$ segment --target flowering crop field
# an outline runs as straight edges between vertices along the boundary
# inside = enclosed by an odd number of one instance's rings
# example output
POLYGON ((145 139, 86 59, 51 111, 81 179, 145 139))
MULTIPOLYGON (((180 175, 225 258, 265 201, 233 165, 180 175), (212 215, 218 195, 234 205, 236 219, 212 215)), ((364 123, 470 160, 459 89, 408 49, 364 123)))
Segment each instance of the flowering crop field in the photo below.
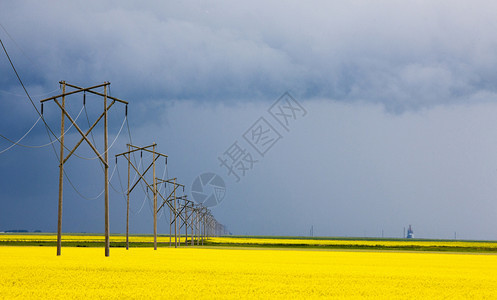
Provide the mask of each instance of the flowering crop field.
MULTIPOLYGON (((352 239, 328 238, 303 238, 281 237, 277 238, 269 237, 211 237, 206 240, 208 245, 243 246, 305 247, 311 247, 357 249, 374 249, 415 250, 433 250, 438 251, 442 250, 451 251, 480 252, 497 252, 497 242, 483 241, 428 240, 394 239, 395 240, 381 239, 373 239, 369 240, 363 239, 356 240, 352 239)), ((0 234, 0 243, 4 242, 4 245, 38 245, 54 245, 57 239, 56 234, 0 234)), ((104 236, 95 234, 62 234, 62 243, 72 243, 72 246, 87 246, 91 243, 95 246, 104 242, 104 236)), ((150 246, 153 241, 153 236, 149 235, 130 235, 130 243, 142 246, 150 246)), ((120 243, 122 246, 126 239, 124 235, 110 235, 110 243, 120 243)), ((170 238, 168 235, 159 235, 157 241, 162 244, 169 244, 170 238)), ((185 240, 185 236, 180 236, 180 241, 184 244, 185 240)), ((174 235, 172 239, 174 242, 174 235)))
POLYGON ((431 248, 440 249, 447 248, 453 250, 478 249, 482 249, 490 251, 497 251, 497 243, 488 241, 456 241, 452 240, 448 241, 438 240, 415 240, 407 239, 389 240, 385 239, 381 240, 364 240, 342 239, 326 239, 322 238, 316 239, 277 238, 229 237, 213 237, 208 239, 210 244, 219 244, 228 245, 232 244, 245 245, 270 245, 293 246, 341 246, 348 247, 357 246, 359 247, 364 246, 374 248, 374 247, 383 248, 431 248))
POLYGON ((133 248, 128 251, 122 248, 111 248, 111 257, 104 257, 104 248, 62 247, 62 256, 56 257, 54 247, 20 247, 2 246, 0 250, 0 298, 18 298, 22 299, 43 298, 198 298, 267 298, 352 297, 389 299, 458 298, 494 298, 497 293, 497 254, 471 254, 377 251, 355 251, 279 249, 235 249, 191 247, 173 248, 160 248, 156 251, 150 248, 133 248))

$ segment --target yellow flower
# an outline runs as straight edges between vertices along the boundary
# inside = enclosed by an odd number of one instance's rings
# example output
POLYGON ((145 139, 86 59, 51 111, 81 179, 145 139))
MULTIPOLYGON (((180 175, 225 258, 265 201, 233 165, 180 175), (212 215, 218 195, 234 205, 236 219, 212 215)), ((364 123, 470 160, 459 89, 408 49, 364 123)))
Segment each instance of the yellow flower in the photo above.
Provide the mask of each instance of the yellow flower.
POLYGON ((257 298, 313 298, 317 297, 403 299, 448 298, 494 298, 497 293, 497 255, 474 254, 350 251, 320 250, 234 249, 204 248, 200 247, 160 248, 156 251, 151 248, 133 248, 128 251, 122 248, 111 248, 111 257, 104 257, 104 248, 62 248, 62 256, 57 257, 55 247, 5 247, 0 247, 0 298, 10 299, 14 298, 25 299, 42 298, 57 299, 68 298, 85 299, 104 298, 108 299, 143 298, 206 298, 210 299, 257 298))

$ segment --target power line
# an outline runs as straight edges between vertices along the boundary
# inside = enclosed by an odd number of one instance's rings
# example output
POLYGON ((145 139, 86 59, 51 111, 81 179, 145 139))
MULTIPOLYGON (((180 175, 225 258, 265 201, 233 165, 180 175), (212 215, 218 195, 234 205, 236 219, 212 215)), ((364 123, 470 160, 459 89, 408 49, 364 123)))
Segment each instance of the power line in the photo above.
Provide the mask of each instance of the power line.
MULTIPOLYGON (((52 91, 40 94, 35 95, 32 97, 36 97, 45 96, 51 94, 58 90, 60 90, 60 88, 57 88, 53 90, 52 91)), ((9 94, 10 95, 20 97, 25 96, 20 94, 9 92, 4 90, 0 90, 1 93, 9 94)))
MULTIPOLYGON (((21 144, 19 143, 34 127, 39 121, 42 117, 40 116, 31 129, 29 129, 27 133, 16 142, 8 138, 1 134, 0 133, 0 137, 1 137, 8 141, 12 143, 13 145, 6 149, 1 152, 0 153, 1 154, 11 148, 15 145, 28 148, 42 148, 54 143, 56 140, 52 141, 49 143, 41 145, 34 146, 21 144)), ((73 123, 71 125, 58 139, 62 138, 62 136, 63 136, 69 132, 69 130, 73 127, 73 123)), ((80 115, 83 110, 83 108, 82 108, 75 119, 76 122, 80 115)))
POLYGON ((12 68, 15 73, 18 80, 23 88, 24 91, 31 103, 33 107, 37 113, 41 118, 43 121, 45 125, 55 137, 57 137, 56 136, 50 128, 44 119, 42 115, 37 108, 30 96, 27 90, 18 73, 6 49, 1 39, 0 38, 0 43, 7 57, 12 68))
MULTIPOLYGON (((83 195, 75 186, 72 182, 67 174, 67 173, 64 169, 64 175, 76 193, 82 198, 90 201, 95 200, 101 197, 104 192, 105 192, 105 187, 97 196, 93 197, 88 197, 83 195)), ((116 166, 115 166, 109 179, 109 184, 112 179, 116 171, 116 166)))
MULTIPOLYGON (((21 145, 21 144, 18 143, 23 140, 31 131, 36 125, 40 120, 41 118, 39 117, 30 129, 17 141, 16 142, 11 140, 4 136, 0 134, 1 137, 7 140, 13 144, 0 152, 0 154, 1 154, 7 151, 16 145, 21 145)), ((23 146, 25 147, 27 146, 22 145, 23 146)))
POLYGON ((24 56, 34 65, 39 65, 31 59, 23 50, 22 48, 9 33, 4 26, 0 23, 0 26, 4 31, 10 39, 19 49, 24 56))
MULTIPOLYGON (((51 142, 51 143, 47 144, 50 145, 54 143, 51 138, 50 134, 54 136, 57 141, 61 142, 62 134, 60 138, 53 132, 53 131, 50 127, 45 120, 43 116, 37 108, 28 92, 15 67, 3 43, 1 39, 0 38, 0 43, 2 47, 17 78, 29 100, 35 110, 45 125, 47 133, 51 142)), ((92 160, 97 158, 86 158, 78 155, 74 153, 75 156, 83 159, 92 160)), ((70 151, 70 149, 64 145, 63 146, 65 149, 70 151)), ((54 150, 55 152, 55 147, 54 150)))
MULTIPOLYGON (((58 219, 57 244, 57 255, 61 255, 62 215, 63 191, 63 181, 64 165, 84 140, 105 166, 104 175, 104 185, 105 207, 104 213, 105 219, 105 255, 107 258, 110 254, 110 227, 109 223, 110 219, 109 210, 109 181, 108 172, 109 167, 108 152, 110 148, 108 146, 108 111, 116 101, 127 105, 129 102, 112 97, 108 97, 107 90, 107 86, 111 84, 107 81, 102 84, 87 88, 83 88, 61 81, 62 87, 62 94, 44 99, 40 101, 42 104, 47 101, 54 101, 60 108, 62 112, 61 119, 61 132, 64 133, 64 126, 65 116, 73 124, 81 136, 80 140, 69 152, 65 158, 63 153, 64 147, 64 140, 62 137, 60 145, 59 184, 58 219), (85 134, 67 111, 65 107, 65 96, 85 91, 99 95, 103 97, 104 111, 85 134), (103 156, 87 138, 88 134, 103 117, 104 126, 104 147, 105 151, 103 156), (102 94, 91 90, 103 86, 105 92, 102 94), (66 85, 77 90, 66 93, 66 85), (107 98, 112 99, 112 103, 107 104, 107 98), (62 101, 60 104, 57 100, 58 97, 62 97, 62 101)), ((123 128, 126 121, 126 115, 120 130, 113 143, 114 144, 123 128)))
MULTIPOLYGON (((63 94, 42 100, 41 102, 53 100, 61 107, 63 113, 61 124, 61 135, 59 138, 52 130, 34 103, 12 61, 1 39, 0 43, 18 80, 30 102, 39 116, 38 119, 32 127, 16 144, 18 144, 36 125, 40 119, 43 121, 48 136, 52 147, 56 156, 61 162, 60 166, 61 172, 59 179, 59 212, 58 227, 57 254, 60 255, 61 241, 62 184, 63 174, 76 192, 84 198, 88 199, 78 191, 72 183, 67 174, 63 170, 64 162, 72 155, 82 158, 89 159, 79 156, 74 153, 79 145, 79 142, 75 148, 71 150, 64 145, 63 138, 67 131, 64 131, 64 113, 72 123, 68 130, 74 125, 83 138, 80 142, 85 140, 98 156, 90 159, 100 158, 100 163, 105 165, 105 226, 105 255, 109 257, 109 249, 110 245, 109 234, 108 193, 108 186, 116 170, 118 171, 117 162, 110 179, 108 176, 108 152, 120 136, 125 124, 127 128, 130 145, 132 142, 132 138, 128 120, 126 115, 116 137, 109 147, 107 145, 107 110, 111 107, 114 101, 108 108, 106 104, 107 98, 106 88, 104 91, 105 95, 93 91, 89 88, 84 89, 68 84, 68 86, 79 89, 66 94, 65 91, 66 82, 61 82, 63 85, 63 94), (86 137, 88 133, 84 134, 77 125, 76 122, 83 109, 79 113, 77 118, 74 121, 64 108, 64 96, 79 92, 86 91, 104 96, 105 135, 105 151, 102 155, 86 137), (60 158, 55 149, 51 135, 60 143, 60 158), (70 151, 69 155, 64 159, 63 152, 64 148, 70 151), (62 97, 62 107, 57 101, 57 97, 62 97), (101 157, 105 154, 105 158, 101 157)), ((206 207, 201 206, 195 211, 197 225, 194 226, 198 234, 197 245, 202 234, 202 245, 205 238, 209 236, 213 229, 217 230, 218 223, 206 207)), ((187 205, 186 197, 182 196, 177 198, 174 193, 175 233, 175 246, 176 244, 176 222, 179 217, 187 227, 188 215, 184 218, 180 215, 182 208, 176 208, 176 199, 186 200, 184 205, 187 205)), ((155 155, 154 158, 154 249, 156 249, 156 215, 157 193, 155 173, 155 155)), ((140 185, 145 192, 145 198, 140 211, 143 207, 148 197, 148 189, 144 189, 142 181, 140 185)), ((193 243, 193 216, 191 225, 192 231, 192 245, 193 243)), ((126 104, 127 102, 111 97, 110 98, 126 104)), ((88 121, 88 116, 85 105, 84 107, 85 113, 88 121)), ((133 152, 133 159, 136 165, 136 158, 133 152)), ((166 165, 163 173, 168 173, 166 165)), ((174 179, 175 190, 176 190, 176 179, 174 179)), ((103 83, 106 87, 110 83, 103 83)), ((155 153, 155 143, 154 146, 154 155, 159 153, 155 153)), ((91 132, 93 126, 88 130, 91 132)), ((95 140, 92 133, 92 140, 95 140)), ((96 198, 101 197, 100 193, 96 198)), ((0 154, 6 151, 4 149, 0 154)), ((99 118, 94 125, 100 120, 99 118)), ((180 224, 180 231, 182 225, 180 224)), ((92 87, 97 88, 98 86, 92 87)))

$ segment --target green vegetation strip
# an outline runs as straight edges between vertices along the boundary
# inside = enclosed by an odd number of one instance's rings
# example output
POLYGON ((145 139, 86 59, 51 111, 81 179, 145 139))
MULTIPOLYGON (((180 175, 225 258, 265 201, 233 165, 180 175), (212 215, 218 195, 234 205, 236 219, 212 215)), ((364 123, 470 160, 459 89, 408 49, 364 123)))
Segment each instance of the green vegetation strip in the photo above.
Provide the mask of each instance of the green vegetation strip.
MULTIPOLYGON (((229 239, 229 242, 216 241, 216 239, 209 239, 204 242, 204 246, 236 248, 239 247, 250 248, 323 249, 366 250, 421 251, 458 252, 497 253, 497 247, 491 247, 488 243, 495 244, 495 241, 430 240, 426 239, 406 240, 407 239, 367 238, 317 237, 318 238, 301 237, 259 236, 230 236, 223 239, 229 239), (394 245, 368 244, 360 243, 365 241, 369 241, 386 242, 390 241, 401 242, 394 245), (338 241, 336 244, 312 244, 312 240, 320 241, 327 240, 338 241), (415 242, 443 242, 445 245, 435 245, 431 244, 423 245, 412 243, 415 242), (302 244, 298 241, 292 242, 283 240, 303 240, 302 244), (459 242, 468 243, 468 245, 461 245, 459 242), (350 243, 358 240, 358 244, 350 243), (273 240, 282 240, 281 243, 273 240), (454 245, 450 245, 450 242, 454 242, 454 245), (343 245, 338 242, 344 241, 343 245)), ((22 240, 10 240, 6 238, 2 240, 2 236, 8 236, 8 234, 0 234, 0 246, 41 246, 56 247, 56 240, 46 240, 31 238, 37 234, 32 234, 30 239, 22 240)), ((81 239, 62 241, 62 247, 104 247, 104 240, 84 240, 85 235, 95 237, 95 234, 69 234, 72 236, 81 236, 81 239)), ((143 241, 129 242, 130 248, 143 247, 153 247, 153 242, 143 241)), ((111 241, 111 247, 125 247, 127 243, 119 241, 111 241)), ((158 247, 169 247, 169 242, 158 242, 158 247)), ((135 237, 151 237, 151 235, 132 235, 135 237)), ((185 247, 183 238, 180 247, 185 247)), ((113 235, 114 237, 123 235, 113 235)), ((189 241, 188 247, 191 247, 189 241)))
MULTIPOLYGON (((30 241, 0 241, 0 246, 41 246, 54 247, 57 245, 56 241, 39 241, 34 240, 30 241)), ((86 242, 82 241, 63 241, 62 244, 63 247, 104 247, 105 243, 97 241, 90 241, 86 242)), ((130 242, 128 247, 153 247, 155 244, 148 242, 130 242)), ((112 247, 126 247, 126 242, 111 242, 110 245, 112 247)), ((169 243, 158 243, 158 247, 169 247, 169 243)), ((181 245, 184 246, 184 244, 181 245)))
POLYGON ((358 245, 350 244, 323 245, 301 244, 280 244, 274 243, 270 244, 246 243, 213 243, 208 241, 203 244, 207 246, 232 247, 261 248, 285 248, 308 249, 326 249, 371 250, 413 251, 424 251, 447 252, 466 252, 489 253, 497 253, 497 248, 481 247, 468 247, 446 246, 421 246, 415 245, 395 246, 373 245, 358 245))

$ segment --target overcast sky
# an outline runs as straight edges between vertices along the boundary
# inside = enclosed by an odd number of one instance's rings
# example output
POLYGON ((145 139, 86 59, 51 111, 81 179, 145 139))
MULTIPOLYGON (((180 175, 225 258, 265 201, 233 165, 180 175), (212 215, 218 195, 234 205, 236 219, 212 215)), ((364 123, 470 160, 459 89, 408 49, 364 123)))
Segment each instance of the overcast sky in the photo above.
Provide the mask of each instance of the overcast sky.
MULTIPOLYGON (((134 144, 144 146, 156 142, 160 152, 169 155, 167 171, 161 163, 157 170, 159 176, 174 177, 186 185, 187 194, 195 177, 207 171, 221 175, 226 184, 226 197, 211 212, 235 234, 308 235, 312 225, 316 236, 371 236, 402 237, 404 227, 412 224, 416 237, 474 239, 497 239, 497 51, 497 4, 492 1, 305 1, 253 1, 241 4, 230 1, 149 1, 138 4, 130 1, 1 1, 0 6, 0 37, 38 109, 40 100, 60 93, 59 80, 85 87, 110 81, 112 95, 128 101, 128 122, 134 144), (254 162, 239 180, 219 162, 236 142, 254 162), (271 125, 274 140, 263 156, 244 138, 261 124, 271 125), (276 101, 287 91, 292 97, 296 114, 281 124, 273 114, 281 103, 276 101)), ((14 147, 0 154, 0 231, 14 229, 57 231, 58 159, 50 145, 42 148, 14 147)), ((77 194, 71 184, 86 198, 97 197, 103 188, 103 173, 98 161, 72 157, 65 166, 63 231, 68 232, 104 232, 103 197, 88 201, 77 194)), ((0 55, 0 134, 16 141, 39 119, 2 51, 0 55)), ((125 201, 119 192, 126 183, 127 166, 121 157, 116 164, 113 155, 125 151, 129 137, 124 117, 125 107, 118 103, 110 110, 109 129, 111 147, 111 232, 117 233, 125 231, 125 201)), ((137 233, 152 232, 151 204, 140 188, 132 196, 131 232, 137 233)), ((67 98, 70 111, 82 128, 102 112, 101 99, 87 95, 85 114, 82 95, 67 98)), ((41 120, 21 143, 36 146, 50 142, 41 120)), ((44 106, 44 116, 53 131, 60 134, 60 109, 53 103, 44 106)), ((97 125, 94 137, 98 148, 103 149, 103 130, 97 125)), ((77 141, 78 134, 73 127, 66 136, 68 148, 77 141)), ((161 215, 159 233, 168 233, 167 215, 161 215)), ((80 157, 95 158, 86 145, 76 152, 80 157)), ((12 144, 0 137, 0 153, 12 144)), ((135 158, 144 165, 151 158, 144 154, 135 158)))

